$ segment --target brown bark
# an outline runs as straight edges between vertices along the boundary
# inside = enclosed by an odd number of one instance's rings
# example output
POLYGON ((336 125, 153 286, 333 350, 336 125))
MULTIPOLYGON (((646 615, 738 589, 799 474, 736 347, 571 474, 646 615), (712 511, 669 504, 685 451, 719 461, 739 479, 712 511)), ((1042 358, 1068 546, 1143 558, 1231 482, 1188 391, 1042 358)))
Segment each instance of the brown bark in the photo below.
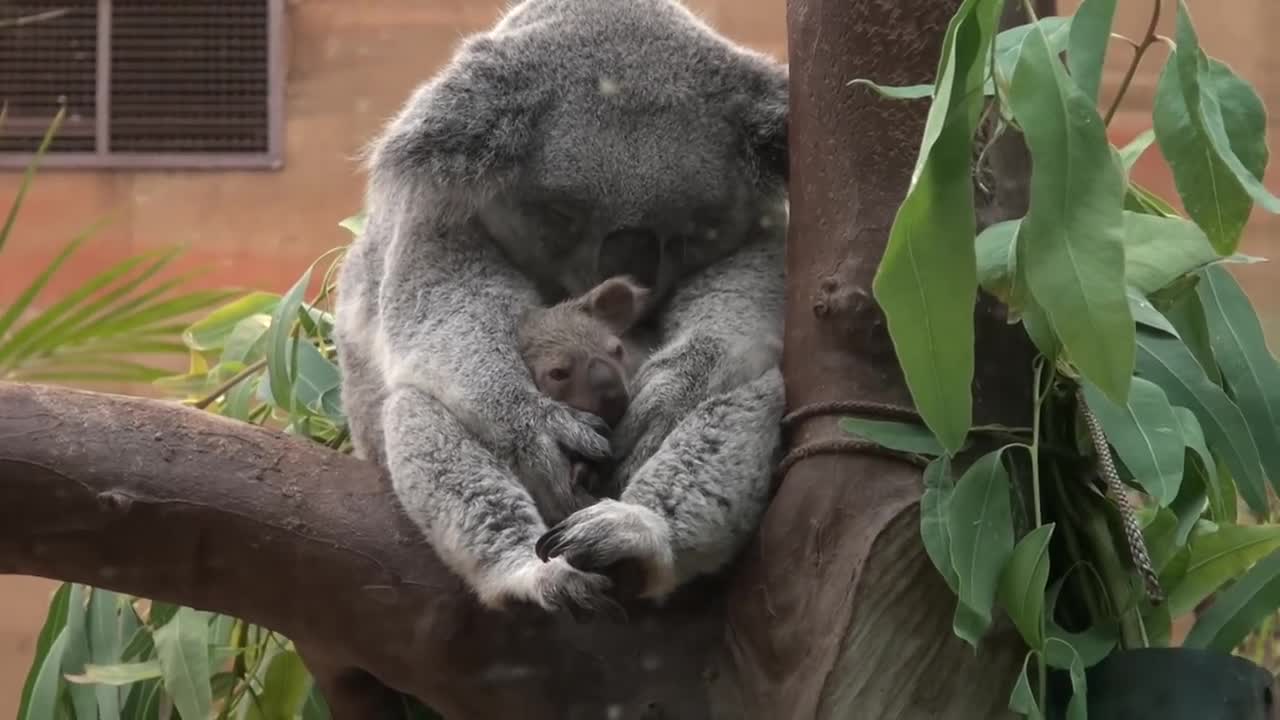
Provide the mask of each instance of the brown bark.
MULTIPOLYGON (((919 538, 920 471, 912 465, 872 456, 828 455, 806 458, 790 469, 732 586, 729 602, 729 649, 750 718, 979 719, 1006 717, 1008 697, 1023 651, 1016 636, 1002 626, 986 641, 980 659, 950 632, 955 599, 929 562, 919 538)), ((788 4, 791 90, 790 163, 790 224, 787 259, 788 287, 784 365, 789 408, 836 400, 876 401, 911 407, 881 312, 871 295, 871 283, 912 171, 929 103, 883 100, 865 88, 846 86, 855 77, 897 86, 933 81, 946 25, 960 0, 863 0, 852 2, 793 0, 788 4)), ((1019 328, 1008 326, 998 306, 984 297, 976 311, 978 357, 975 384, 975 423, 1029 424, 1031 351, 1019 328)), ((840 438, 835 416, 806 421, 792 432, 791 446, 840 438)), ((1025 194, 999 198, 997 213, 1006 215, 1025 210, 1025 194)), ((1004 157, 996 167, 1019 167, 1017 156, 1004 157)), ((1019 143, 1005 143, 1004 153, 1018 153, 1019 143)))

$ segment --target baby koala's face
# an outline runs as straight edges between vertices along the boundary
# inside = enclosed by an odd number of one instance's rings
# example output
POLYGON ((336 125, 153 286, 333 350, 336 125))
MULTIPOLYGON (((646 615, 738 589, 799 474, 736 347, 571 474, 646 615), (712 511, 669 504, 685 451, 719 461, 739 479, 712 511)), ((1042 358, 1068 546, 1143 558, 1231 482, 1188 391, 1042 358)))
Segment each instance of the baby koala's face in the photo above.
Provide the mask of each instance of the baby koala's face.
POLYGON ((552 398, 599 417, 613 428, 620 422, 629 404, 628 384, 636 368, 634 359, 623 336, 640 317, 648 292, 624 278, 611 278, 584 295, 548 308, 537 308, 524 318, 520 331, 520 351, 540 391, 552 398))

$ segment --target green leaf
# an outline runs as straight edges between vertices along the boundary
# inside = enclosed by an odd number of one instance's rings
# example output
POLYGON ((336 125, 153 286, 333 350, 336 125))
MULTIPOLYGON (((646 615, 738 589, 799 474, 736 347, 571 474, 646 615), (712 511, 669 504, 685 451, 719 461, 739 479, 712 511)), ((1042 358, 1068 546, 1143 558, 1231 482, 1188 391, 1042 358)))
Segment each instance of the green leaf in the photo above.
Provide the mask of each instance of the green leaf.
POLYGON ((1242 575, 1259 560, 1280 548, 1280 525, 1252 525, 1248 526, 1222 525, 1211 532, 1193 535, 1189 544, 1189 561, 1185 574, 1179 583, 1168 590, 1168 603, 1171 616, 1176 617, 1188 612, 1225 583, 1242 575))
POLYGON ((53 276, 88 237, 87 233, 82 233, 66 245, 63 249, 36 277, 0 317, 0 340, 8 341, 7 336, 19 317, 23 316, 34 300, 48 283, 53 276))
POLYGON ((1261 183, 1268 159, 1266 140, 1267 123, 1265 106, 1249 83, 1236 75, 1227 65, 1208 58, 1200 48, 1185 0, 1179 0, 1175 33, 1176 49, 1170 61, 1177 64, 1183 97, 1191 114, 1200 124, 1208 139, 1208 145, 1223 162, 1251 197, 1270 212, 1280 212, 1280 199, 1271 194, 1261 183))
POLYGON ((291 720, 300 712, 311 686, 311 678, 298 654, 293 651, 283 651, 272 658, 263 682, 263 691, 259 699, 262 711, 262 715, 265 720, 291 720))
POLYGON ((1146 151, 1155 140, 1155 133, 1154 129, 1148 129, 1137 136, 1124 147, 1119 150, 1119 153, 1126 172, 1131 171, 1136 162, 1146 151))
POLYGON ((316 412, 322 412, 321 403, 325 394, 339 388, 341 384, 341 375, 336 365, 325 357, 310 341, 297 341, 297 367, 294 382, 294 392, 299 405, 316 412))
POLYGON ((880 421, 855 418, 841 418, 839 425, 844 432, 864 440, 901 452, 932 456, 944 455, 945 451, 931 432, 927 429, 912 424, 887 421, 880 421))
POLYGON ((1066 720, 1087 720, 1088 696, 1084 662, 1075 647, 1061 639, 1049 638, 1046 643, 1045 656, 1051 666, 1068 668, 1072 686, 1072 696, 1067 708, 1066 720))
POLYGON ((362 211, 339 222, 339 226, 347 230, 355 237, 362 235, 365 229, 367 220, 367 213, 362 211))
POLYGON ((1185 345, 1176 338, 1143 331, 1138 333, 1138 353, 1137 368, 1139 376, 1160 386, 1172 404, 1188 408, 1195 414, 1215 454, 1223 458, 1239 486, 1242 495, 1251 508, 1260 513, 1266 513, 1266 490, 1265 477, 1257 449, 1242 413, 1221 388, 1211 382, 1185 345))
POLYGON ((1070 75, 1084 96, 1092 103, 1096 104, 1101 83, 1103 66, 1110 37, 1117 0, 1084 0, 1075 13, 1070 29, 1067 56, 1070 75))
POLYGON ((158 678, 162 676, 162 668, 159 660, 152 659, 143 662, 123 663, 104 665, 86 665, 84 673, 80 675, 71 675, 66 678, 72 682, 86 684, 97 684, 107 686, 118 686, 130 684, 153 678, 158 678))
POLYGON ((995 451, 980 458, 960 478, 947 509, 947 525, 950 531, 951 554, 959 585, 959 600, 954 621, 954 632, 976 648, 982 635, 991 623, 991 613, 1001 574, 1014 548, 1009 476, 1002 463, 1003 451, 995 451))
MULTIPOLYGON (((1030 32, 1038 28, 1048 40, 1048 44, 1055 56, 1060 54, 1066 50, 1070 39, 1070 31, 1073 17, 1050 16, 1041 18, 1033 23, 1028 23, 1005 30, 998 34, 995 41, 995 63, 998 74, 1006 84, 1013 75, 1024 42, 1030 32)), ((993 92, 992 83, 988 80, 987 95, 993 92)))
POLYGON ((974 330, 973 317, 977 285, 974 239, 976 230, 970 169, 973 138, 983 103, 982 94, 971 91, 981 87, 990 45, 1003 4, 994 0, 965 0, 947 28, 938 72, 937 93, 931 105, 912 181, 891 229, 889 241, 873 282, 873 291, 886 316, 888 328, 912 398, 923 419, 947 450, 955 452, 963 443, 971 422, 974 330))
MULTIPOLYGON (((28 706, 38 675, 53 644, 66 625, 71 587, 71 583, 62 583, 53 594, 47 611, 45 620, 36 640, 34 655, 24 685, 19 704, 19 715, 22 716, 21 708, 28 706)), ((60 656, 57 663, 60 665, 60 656)))
MULTIPOLYGON (((62 659, 61 672, 64 676, 68 674, 80 674, 91 658, 90 652, 88 622, 88 602, 91 588, 85 585, 75 584, 72 588, 69 601, 66 629, 67 639, 62 659)), ((73 685, 68 690, 77 720, 94 720, 98 717, 96 696, 93 688, 73 685)))
POLYGON ((183 334, 183 340, 190 349, 198 351, 209 351, 223 348, 234 331, 245 319, 260 315, 268 315, 280 300, 280 296, 273 293, 261 292, 253 292, 213 311, 189 327, 183 334))
POLYGON ((954 593, 959 593, 959 580, 952 560, 950 536, 948 526, 948 510, 955 487, 951 472, 950 459, 945 456, 933 460, 924 471, 924 491, 920 504, 922 540, 928 555, 954 593))
POLYGON ((1259 181, 1267 164, 1265 109, 1252 88, 1222 63, 1206 58, 1200 48, 1185 7, 1180 1, 1177 24, 1177 49, 1164 67, 1157 84, 1153 118, 1158 144, 1172 171, 1177 190, 1189 215, 1202 227, 1220 254, 1230 254, 1237 246, 1258 191, 1265 192, 1259 181))
POLYGON ((1025 656, 1022 670, 1015 682, 1009 702, 1010 709, 1025 716, 1029 720, 1043 720, 1044 715, 1036 700, 1028 675, 1031 659, 1036 656, 1036 651, 1032 650, 1025 656))
POLYGON ((992 224, 977 236, 975 243, 978 282, 982 288, 1007 304, 1014 305, 1013 281, 1016 271, 1015 242, 1021 220, 1015 219, 992 224))
POLYGON ((1153 306, 1149 300, 1134 288, 1127 288, 1127 296, 1135 323, 1166 333, 1175 337, 1179 337, 1177 330, 1169 320, 1153 306))
POLYGON ((257 361, 265 354, 266 338, 271 325, 271 315, 258 314, 243 319, 235 327, 226 339, 220 359, 221 363, 238 362, 246 365, 257 361))
POLYGON ((175 706, 183 718, 208 718, 212 701, 208 652, 208 634, 207 613, 181 606, 170 621, 155 631, 154 638, 157 658, 161 664, 164 688, 173 699, 175 706))
POLYGON ((1045 622, 1044 603, 1050 565, 1048 546, 1055 525, 1051 523, 1035 528, 1019 541, 1002 573, 999 588, 999 598, 1002 605, 1030 648, 1043 649, 1045 640, 1045 622))
POLYGON ((314 687, 308 694, 302 713, 302 720, 330 720, 331 714, 322 694, 318 688, 314 687))
POLYGON ((58 711, 60 691, 64 686, 60 669, 69 634, 65 625, 56 635, 42 661, 38 662, 30 692, 19 707, 18 720, 50 720, 61 717, 58 711))
POLYGON ((268 376, 270 381, 271 399, 276 406, 286 410, 292 407, 293 374, 291 370, 294 344, 289 341, 302 301, 303 295, 310 282, 312 269, 309 267, 290 290, 284 295, 272 314, 271 326, 268 332, 267 350, 268 356, 268 376))
POLYGON ((1196 292, 1185 292, 1175 299, 1162 313, 1175 328, 1177 333, 1209 379, 1220 387, 1222 383, 1221 373, 1213 354, 1210 335, 1203 306, 1196 292))
POLYGON ((1224 653, 1231 653, 1264 620, 1280 609, 1280 552, 1274 552, 1257 563, 1232 586, 1217 596, 1209 610, 1199 617, 1184 641, 1184 646, 1212 649, 1224 653))
MULTIPOLYGON (((94 588, 89 601, 88 618, 90 660, 93 665, 108 665, 118 660, 121 649, 119 604, 121 597, 113 592, 94 588)), ((109 687, 100 687, 95 689, 99 716, 102 720, 118 720, 120 716, 120 697, 118 691, 109 687)))
POLYGON ((1204 308, 1213 352, 1231 396, 1244 416, 1258 449, 1263 467, 1273 487, 1280 493, 1280 366, 1267 347, 1261 324, 1248 298, 1238 283, 1224 268, 1215 267, 1204 270, 1197 291, 1204 308))
POLYGON ((1180 217, 1180 213, 1162 198, 1130 180, 1126 193, 1125 206, 1126 210, 1165 217, 1180 217))
POLYGON ((1123 204, 1125 180, 1093 103, 1077 89, 1039 32, 1028 33, 1015 71, 1008 101, 1025 135, 1033 163, 1030 210, 1020 225, 1017 241, 1018 279, 1045 312, 1070 361, 1117 404, 1126 399, 1134 362, 1134 324, 1126 296, 1123 204))
POLYGON ((1124 215, 1125 245, 1125 274, 1127 283, 1145 294, 1154 293, 1184 274, 1198 270, 1220 260, 1205 234, 1196 224, 1181 218, 1169 218, 1125 211, 1124 215))
POLYGON ((1092 383, 1082 382, 1088 404, 1100 421, 1109 441, 1138 484, 1162 506, 1167 506, 1177 495, 1183 474, 1184 446, 1181 428, 1167 397, 1159 386, 1141 378, 1133 378, 1128 401, 1125 405, 1116 405, 1092 383))
MULTIPOLYGON (((1209 450, 1200 423, 1191 411, 1182 407, 1175 407, 1174 412, 1177 417, 1187 451, 1187 459, 1185 465, 1188 475, 1195 484, 1203 488, 1211 515, 1217 522, 1234 522, 1235 518, 1234 494, 1225 492, 1217 472, 1217 464, 1209 450)), ((1186 542, 1185 534, 1179 542, 1186 542)))
POLYGON ((924 84, 905 86, 888 86, 878 84, 869 80, 859 78, 851 81, 847 85, 862 85, 868 87, 883 97, 891 99, 906 100, 933 97, 934 86, 930 84, 924 84))

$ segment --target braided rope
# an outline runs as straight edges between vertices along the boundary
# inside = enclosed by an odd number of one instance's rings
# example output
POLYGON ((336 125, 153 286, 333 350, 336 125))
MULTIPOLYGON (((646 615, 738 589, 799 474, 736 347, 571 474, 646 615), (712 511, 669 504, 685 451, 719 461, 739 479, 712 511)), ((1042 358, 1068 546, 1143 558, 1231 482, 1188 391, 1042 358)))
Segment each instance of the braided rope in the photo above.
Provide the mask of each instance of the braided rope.
POLYGON ((1082 389, 1077 389, 1077 400, 1086 424, 1091 441, 1099 460, 1099 470, 1107 489, 1107 493, 1116 504, 1122 517, 1130 556, 1143 578, 1148 597, 1154 603, 1163 602, 1164 595, 1152 563, 1132 505, 1129 499, 1124 485, 1120 478, 1105 434, 1097 417, 1087 403, 1082 389))

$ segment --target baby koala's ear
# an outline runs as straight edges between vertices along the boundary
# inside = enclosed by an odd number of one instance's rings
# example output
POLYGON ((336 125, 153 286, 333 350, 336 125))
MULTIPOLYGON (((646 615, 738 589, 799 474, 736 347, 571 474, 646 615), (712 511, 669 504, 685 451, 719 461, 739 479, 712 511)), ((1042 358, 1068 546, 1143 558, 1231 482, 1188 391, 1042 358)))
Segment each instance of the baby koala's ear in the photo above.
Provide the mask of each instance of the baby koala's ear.
POLYGON ((616 333, 620 335, 625 334, 644 314, 648 308, 650 291, 636 283, 630 277, 618 276, 604 281, 589 292, 584 299, 583 310, 606 324, 616 333))

